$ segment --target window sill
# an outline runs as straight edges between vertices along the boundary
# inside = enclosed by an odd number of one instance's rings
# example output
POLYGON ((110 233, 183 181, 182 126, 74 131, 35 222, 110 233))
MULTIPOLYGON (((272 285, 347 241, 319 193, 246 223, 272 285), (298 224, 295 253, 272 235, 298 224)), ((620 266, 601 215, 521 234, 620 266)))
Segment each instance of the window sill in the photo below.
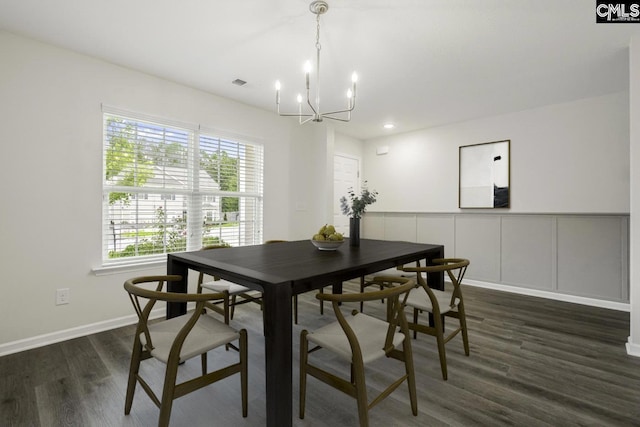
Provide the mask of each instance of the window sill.
POLYGON ((145 270, 155 269, 159 267, 166 267, 166 256, 162 257, 164 258, 127 263, 119 263, 103 265, 102 266, 93 268, 92 271, 96 276, 101 276, 121 273, 126 272, 142 271, 145 270))

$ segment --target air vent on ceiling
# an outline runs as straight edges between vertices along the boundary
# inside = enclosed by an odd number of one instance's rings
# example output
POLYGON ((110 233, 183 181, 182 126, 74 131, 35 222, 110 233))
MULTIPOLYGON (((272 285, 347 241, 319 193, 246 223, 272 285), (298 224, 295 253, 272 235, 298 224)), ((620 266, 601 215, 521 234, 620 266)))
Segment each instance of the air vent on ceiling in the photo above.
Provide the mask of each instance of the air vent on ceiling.
POLYGON ((232 81, 233 84, 238 86, 242 86, 246 84, 247 82, 241 79, 236 79, 232 81))

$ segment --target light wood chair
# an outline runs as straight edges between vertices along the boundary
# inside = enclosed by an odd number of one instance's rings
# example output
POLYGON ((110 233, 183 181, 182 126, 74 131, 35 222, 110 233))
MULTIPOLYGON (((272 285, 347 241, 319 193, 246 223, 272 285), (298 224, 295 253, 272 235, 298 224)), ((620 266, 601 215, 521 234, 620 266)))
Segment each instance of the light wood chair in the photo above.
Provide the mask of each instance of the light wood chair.
POLYGON ((301 332, 300 347, 300 418, 304 419, 307 378, 308 374, 356 399, 357 403, 360 426, 368 426, 368 411, 390 394, 404 382, 408 384, 411 407, 413 415, 417 415, 417 404, 414 368, 409 331, 404 311, 408 292, 416 286, 414 281, 404 278, 388 278, 387 282, 398 285, 378 291, 353 294, 317 294, 315 298, 331 302, 336 316, 337 321, 312 332, 305 330, 301 332), (401 360, 405 366, 405 373, 369 403, 367 393, 365 378, 365 365, 383 357, 401 360), (331 351, 344 361, 351 364, 351 378, 347 380, 310 362, 309 354, 321 349, 331 351), (381 299, 387 299, 388 305, 387 321, 354 311, 347 318, 342 312, 339 304, 381 299), (309 351, 309 342, 315 346, 309 351))
POLYGON ((435 265, 421 267, 418 262, 417 267, 402 267, 403 271, 416 273, 420 288, 412 292, 406 302, 407 306, 413 308, 413 322, 409 322, 409 328, 414 331, 414 339, 419 331, 436 337, 443 379, 447 381, 447 370, 445 344, 459 333, 461 333, 466 357, 470 354, 463 295, 461 288, 461 283, 470 262, 466 259, 460 258, 444 258, 432 260, 435 265), (443 291, 430 288, 422 274, 446 272, 452 285, 452 289, 443 291), (459 320, 459 326, 445 335, 444 320, 445 315, 459 320), (433 325, 419 324, 418 319, 420 312, 432 313, 433 325))
MULTIPOLYGON (((229 281, 224 280, 216 276, 211 276, 214 280, 204 281, 209 276, 200 271, 198 278, 197 285, 197 293, 200 294, 206 289, 218 293, 222 293, 223 297, 222 300, 213 302, 206 302, 205 307, 222 315, 226 324, 229 324, 234 315, 236 305, 248 303, 257 303, 262 307, 262 296, 261 292, 246 287, 229 281)), ((202 248, 201 250, 208 250, 228 248, 228 246, 222 245, 210 245, 202 248)))
POLYGON ((130 414, 136 387, 138 383, 160 409, 158 425, 163 427, 169 425, 173 400, 237 373, 240 373, 242 408, 242 416, 247 417, 248 398, 247 393, 247 330, 237 331, 212 316, 202 315, 205 302, 224 297, 219 293, 193 294, 169 292, 163 291, 164 284, 169 281, 179 281, 181 276, 149 276, 133 278, 125 282, 124 286, 139 318, 134 339, 125 404, 125 414, 130 414), (208 373, 206 369, 207 351, 238 340, 239 361, 208 373), (157 301, 166 302, 195 303, 195 310, 182 316, 156 322, 149 322, 149 316, 157 301), (164 384, 161 396, 157 396, 147 381, 141 377, 140 368, 142 360, 154 358, 165 364, 164 384), (177 383, 179 364, 199 355, 201 356, 203 370, 201 376, 177 383))

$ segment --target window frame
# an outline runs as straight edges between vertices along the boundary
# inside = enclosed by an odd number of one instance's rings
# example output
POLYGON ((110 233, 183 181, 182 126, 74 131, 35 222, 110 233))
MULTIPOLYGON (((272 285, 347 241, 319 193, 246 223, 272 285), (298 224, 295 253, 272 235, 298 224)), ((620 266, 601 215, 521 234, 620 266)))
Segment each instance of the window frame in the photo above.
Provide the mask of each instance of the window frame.
MULTIPOLYGON (((214 211, 218 203, 218 226, 209 237, 223 240, 223 226, 236 221, 238 230, 227 231, 232 247, 261 243, 263 233, 264 147, 259 139, 195 125, 133 112, 103 105, 102 110, 103 129, 102 140, 102 200, 101 267, 93 270, 109 270, 115 268, 154 264, 165 262, 167 254, 201 249, 203 245, 205 230, 212 230, 206 219, 209 211, 214 211), (186 174, 186 187, 178 189, 139 185, 125 186, 117 185, 107 177, 107 154, 111 142, 107 127, 108 118, 121 119, 131 123, 158 126, 164 131, 174 129, 187 132, 188 136, 185 151, 180 153, 186 174), (161 240, 163 252, 148 255, 138 254, 132 256, 110 257, 110 251, 121 251, 122 243, 118 244, 112 214, 114 205, 108 200, 111 192, 124 192, 135 195, 128 202, 135 202, 136 210, 141 200, 144 204, 158 195, 163 203, 183 203, 186 250, 168 250, 167 229, 163 228, 161 240), (236 188, 231 191, 221 189, 220 178, 217 182, 203 166, 206 154, 213 156, 211 148, 206 141, 217 141, 218 147, 224 144, 237 149, 231 171, 236 181, 236 188), (238 211, 234 213, 234 221, 227 221, 227 212, 223 211, 222 202, 226 198, 237 198, 238 211), (199 181, 211 178, 207 189, 199 181), (204 205, 210 202, 204 200, 213 200, 214 207, 204 205)), ((133 228, 135 236, 134 246, 139 250, 142 223, 135 221, 133 228)), ((137 135, 133 144, 143 144, 145 149, 156 145, 137 135)), ((217 152, 229 154, 224 147, 219 147, 217 152)), ((154 170, 160 167, 155 163, 151 163, 154 170)), ((175 231, 176 221, 174 216, 172 225, 175 231)), ((221 168, 222 161, 218 161, 217 167, 221 168)), ((138 165, 130 167, 138 171, 138 165)), ((178 211, 174 205, 173 212, 178 211)))

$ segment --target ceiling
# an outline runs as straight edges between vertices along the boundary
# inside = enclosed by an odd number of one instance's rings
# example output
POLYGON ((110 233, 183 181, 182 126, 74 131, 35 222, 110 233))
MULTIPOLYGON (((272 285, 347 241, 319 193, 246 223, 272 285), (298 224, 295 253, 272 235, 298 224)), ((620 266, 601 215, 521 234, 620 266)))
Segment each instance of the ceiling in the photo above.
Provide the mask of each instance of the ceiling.
MULTIPOLYGON (((343 109, 352 71, 359 72, 357 105, 350 123, 335 123, 340 132, 362 139, 442 125, 620 91, 628 89, 628 47, 631 36, 640 36, 640 24, 595 24, 595 1, 581 0, 328 0, 330 10, 321 17, 321 110, 343 109), (394 130, 382 129, 385 122, 396 123, 394 130)), ((275 111, 275 80, 282 81, 282 110, 296 110, 295 96, 304 89, 303 62, 315 57, 315 16, 309 10, 310 0, 197 0, 0 0, 0 29, 56 45, 270 111, 275 111), (232 84, 234 78, 247 81, 243 87, 232 84)))

